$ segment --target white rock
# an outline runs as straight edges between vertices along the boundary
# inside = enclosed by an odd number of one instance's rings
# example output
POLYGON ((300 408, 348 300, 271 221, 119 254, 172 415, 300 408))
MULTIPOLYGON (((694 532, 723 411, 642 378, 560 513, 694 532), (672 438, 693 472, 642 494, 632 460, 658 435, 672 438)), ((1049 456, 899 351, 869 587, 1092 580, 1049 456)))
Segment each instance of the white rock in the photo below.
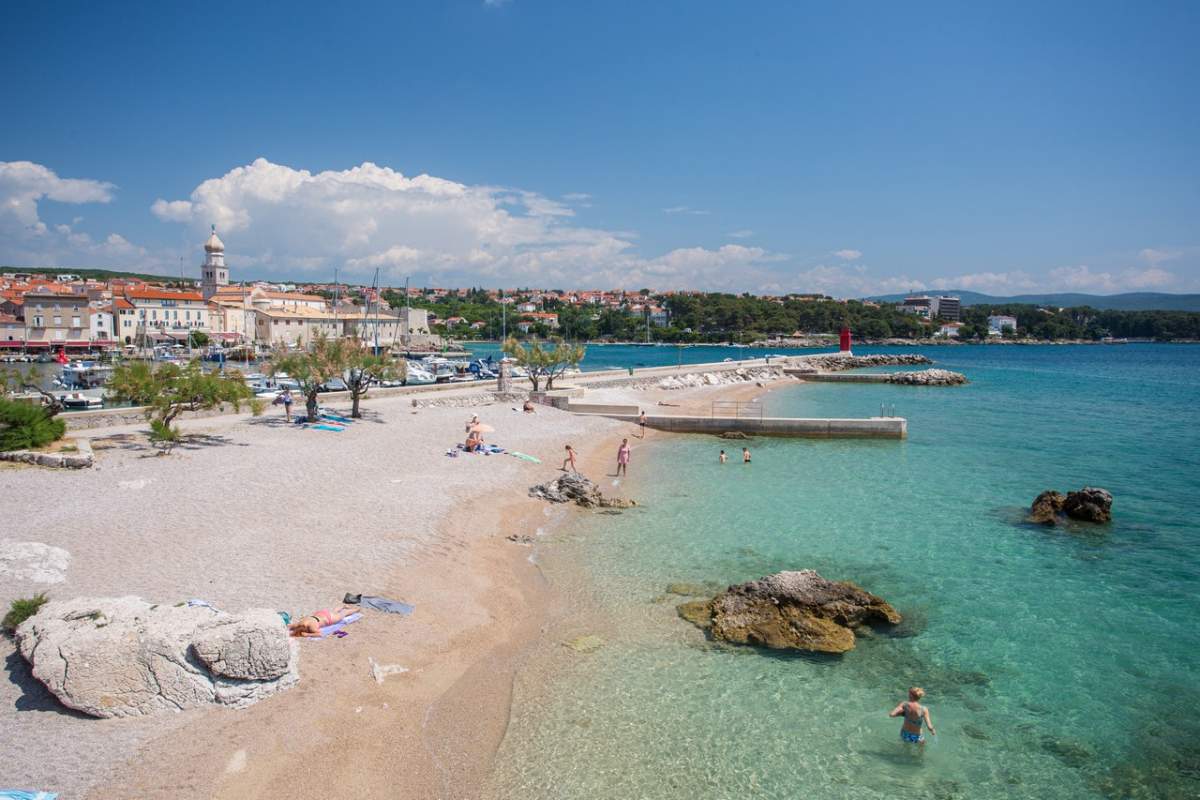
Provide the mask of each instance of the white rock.
POLYGON ((70 562, 70 555, 67 550, 36 542, 23 542, 5 539, 0 541, 0 576, 8 579, 43 584, 59 583, 63 581, 70 562))
POLYGON ((298 647, 275 612, 265 609, 234 615, 202 607, 152 605, 136 597, 117 598, 81 598, 47 603, 15 632, 21 653, 31 665, 33 674, 65 705, 96 717, 139 716, 212 704, 245 706, 298 682, 298 647))

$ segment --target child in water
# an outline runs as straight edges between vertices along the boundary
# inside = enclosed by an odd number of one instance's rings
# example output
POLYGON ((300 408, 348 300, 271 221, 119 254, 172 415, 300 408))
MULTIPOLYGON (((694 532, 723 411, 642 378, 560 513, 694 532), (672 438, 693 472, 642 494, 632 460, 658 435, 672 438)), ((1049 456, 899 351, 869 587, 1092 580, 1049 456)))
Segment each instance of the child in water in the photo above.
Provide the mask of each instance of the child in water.
POLYGON ((719 463, 723 464, 727 463, 727 455, 725 451, 721 449, 719 456, 719 463))
POLYGON ((926 739, 922 733, 922 727, 927 726, 931 735, 936 736, 936 731, 932 723, 928 708, 920 704, 920 699, 926 694, 921 687, 913 687, 908 690, 908 701, 900 703, 888 716, 893 717, 903 716, 904 719, 900 733, 901 741, 912 744, 924 745, 926 739))

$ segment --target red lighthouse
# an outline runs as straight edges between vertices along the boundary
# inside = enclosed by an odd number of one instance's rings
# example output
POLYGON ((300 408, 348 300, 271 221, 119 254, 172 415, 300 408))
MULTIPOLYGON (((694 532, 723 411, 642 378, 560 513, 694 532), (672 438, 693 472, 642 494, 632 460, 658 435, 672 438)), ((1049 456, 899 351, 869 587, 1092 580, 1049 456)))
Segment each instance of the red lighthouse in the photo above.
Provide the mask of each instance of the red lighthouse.
POLYGON ((842 326, 840 333, 840 353, 842 354, 851 355, 851 332, 848 326, 842 326))

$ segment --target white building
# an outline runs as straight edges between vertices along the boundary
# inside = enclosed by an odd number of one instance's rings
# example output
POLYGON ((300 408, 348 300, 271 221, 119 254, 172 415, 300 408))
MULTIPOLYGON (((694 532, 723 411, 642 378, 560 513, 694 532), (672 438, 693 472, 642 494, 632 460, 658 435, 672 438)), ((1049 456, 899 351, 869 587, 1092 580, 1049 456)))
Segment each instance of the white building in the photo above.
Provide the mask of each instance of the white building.
POLYGON ((90 339, 92 343, 101 343, 106 344, 115 341, 114 317, 109 304, 102 306, 92 306, 90 313, 90 339))
POLYGON ((951 322, 941 325, 937 333, 938 336, 953 338, 958 338, 959 334, 959 330, 962 326, 962 324, 957 322, 951 322))
POLYGON ((227 286, 229 282, 228 270, 225 264, 224 255, 224 245, 215 232, 215 224, 210 235, 204 246, 206 254, 202 269, 202 294, 205 301, 218 292, 218 287, 227 286))
POLYGON ((987 320, 989 336, 1002 336, 1005 328, 1010 328, 1014 334, 1017 329, 1017 321, 1015 317, 1007 315, 996 315, 989 316, 987 320))

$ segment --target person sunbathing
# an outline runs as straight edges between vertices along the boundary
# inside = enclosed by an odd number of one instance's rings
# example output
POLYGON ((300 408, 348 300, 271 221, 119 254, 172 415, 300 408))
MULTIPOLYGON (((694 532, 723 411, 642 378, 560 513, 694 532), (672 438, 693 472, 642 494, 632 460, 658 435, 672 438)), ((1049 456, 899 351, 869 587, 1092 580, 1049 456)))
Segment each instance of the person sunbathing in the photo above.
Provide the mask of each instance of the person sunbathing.
POLYGON ((325 610, 320 610, 310 615, 302 617, 287 626, 290 636, 295 637, 319 638, 321 634, 321 628, 341 621, 352 614, 356 613, 358 609, 342 606, 335 611, 325 610))
POLYGON ((478 450, 483 443, 483 439, 481 433, 477 431, 473 431, 468 436, 465 443, 464 448, 467 452, 474 452, 478 450))

